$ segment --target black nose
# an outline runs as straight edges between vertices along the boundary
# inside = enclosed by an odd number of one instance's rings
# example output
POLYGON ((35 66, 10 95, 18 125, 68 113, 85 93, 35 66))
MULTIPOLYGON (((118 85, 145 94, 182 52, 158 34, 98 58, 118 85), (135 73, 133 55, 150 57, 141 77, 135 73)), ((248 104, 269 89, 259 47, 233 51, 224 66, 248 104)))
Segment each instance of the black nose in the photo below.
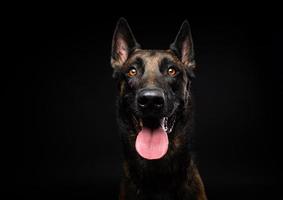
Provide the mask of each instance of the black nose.
POLYGON ((164 94, 162 91, 155 89, 148 89, 141 91, 138 95, 137 102, 140 109, 149 109, 160 110, 163 108, 164 104, 164 94))

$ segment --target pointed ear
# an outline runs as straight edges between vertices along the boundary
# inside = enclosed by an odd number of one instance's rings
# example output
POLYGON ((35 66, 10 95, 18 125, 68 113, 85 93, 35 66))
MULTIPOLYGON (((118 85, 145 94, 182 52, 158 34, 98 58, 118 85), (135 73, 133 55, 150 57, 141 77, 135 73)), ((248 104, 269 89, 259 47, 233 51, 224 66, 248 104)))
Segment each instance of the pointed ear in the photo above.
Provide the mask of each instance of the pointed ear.
POLYGON ((187 20, 185 20, 182 25, 176 37, 174 42, 170 45, 170 49, 175 53, 182 63, 183 63, 187 66, 192 69, 195 67, 194 60, 194 56, 193 43, 191 33, 190 26, 187 20))
POLYGON ((140 46, 136 41, 129 26, 125 18, 120 18, 117 23, 112 42, 112 48, 111 63, 113 68, 120 67, 125 63, 128 58, 129 54, 134 50, 140 47, 140 46))

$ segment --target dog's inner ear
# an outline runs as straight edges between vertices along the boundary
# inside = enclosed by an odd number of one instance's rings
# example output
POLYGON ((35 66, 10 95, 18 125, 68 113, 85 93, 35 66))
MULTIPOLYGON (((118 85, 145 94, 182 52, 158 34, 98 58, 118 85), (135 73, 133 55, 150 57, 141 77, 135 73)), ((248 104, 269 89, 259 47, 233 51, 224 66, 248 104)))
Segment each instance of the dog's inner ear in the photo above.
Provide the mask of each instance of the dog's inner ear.
POLYGON ((175 53, 182 63, 190 68, 193 68, 194 66, 194 58, 193 43, 190 28, 189 24, 187 20, 185 20, 182 25, 176 37, 174 42, 170 45, 170 49, 175 53))
POLYGON ((139 44, 136 41, 129 26, 127 22, 124 18, 120 18, 117 24, 113 37, 112 46, 112 52, 111 63, 113 68, 119 67, 119 68, 125 63, 128 58, 130 53, 134 50, 138 48, 139 48, 139 44))

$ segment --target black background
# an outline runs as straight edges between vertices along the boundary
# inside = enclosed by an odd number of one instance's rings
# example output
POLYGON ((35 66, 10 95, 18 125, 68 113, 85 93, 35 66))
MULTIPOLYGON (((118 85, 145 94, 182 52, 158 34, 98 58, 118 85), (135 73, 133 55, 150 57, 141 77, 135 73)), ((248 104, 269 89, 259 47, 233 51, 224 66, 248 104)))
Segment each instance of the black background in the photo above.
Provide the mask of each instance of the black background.
MULTIPOLYGON (((57 12, 27 12, 16 15, 16 21, 10 24, 9 41, 12 58, 11 77, 8 84, 14 87, 7 87, 9 106, 4 106, 8 111, 7 117, 11 123, 7 138, 3 140, 3 165, 7 167, 3 172, 5 185, 4 190, 12 196, 36 197, 40 199, 53 196, 100 199, 117 199, 121 174, 122 155, 115 117, 115 105, 116 87, 112 77, 110 62, 111 41, 116 22, 120 16, 103 17, 57 12)), ((175 37, 183 20, 188 19, 191 25, 197 63, 196 78, 193 83, 193 89, 195 100, 195 143, 196 159, 210 200, 215 199, 270 199, 278 194, 279 180, 282 176, 280 161, 280 131, 275 128, 280 126, 280 112, 277 104, 282 94, 282 70, 280 66, 280 40, 281 34, 279 26, 271 26, 270 19, 256 15, 240 16, 204 16, 200 14, 195 16, 170 16, 134 17, 125 15, 139 43, 146 49, 166 49, 175 37)))

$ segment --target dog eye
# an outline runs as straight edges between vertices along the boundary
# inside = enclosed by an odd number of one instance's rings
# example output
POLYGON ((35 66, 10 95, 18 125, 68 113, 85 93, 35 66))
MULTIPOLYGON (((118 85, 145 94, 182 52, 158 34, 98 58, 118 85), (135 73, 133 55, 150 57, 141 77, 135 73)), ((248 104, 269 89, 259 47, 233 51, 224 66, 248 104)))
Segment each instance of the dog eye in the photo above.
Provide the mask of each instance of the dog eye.
POLYGON ((169 76, 174 77, 177 73, 177 71, 175 67, 173 66, 172 66, 168 68, 167 73, 169 76))
POLYGON ((127 74, 129 77, 133 77, 136 76, 137 72, 137 70, 133 67, 132 67, 128 70, 127 74))

